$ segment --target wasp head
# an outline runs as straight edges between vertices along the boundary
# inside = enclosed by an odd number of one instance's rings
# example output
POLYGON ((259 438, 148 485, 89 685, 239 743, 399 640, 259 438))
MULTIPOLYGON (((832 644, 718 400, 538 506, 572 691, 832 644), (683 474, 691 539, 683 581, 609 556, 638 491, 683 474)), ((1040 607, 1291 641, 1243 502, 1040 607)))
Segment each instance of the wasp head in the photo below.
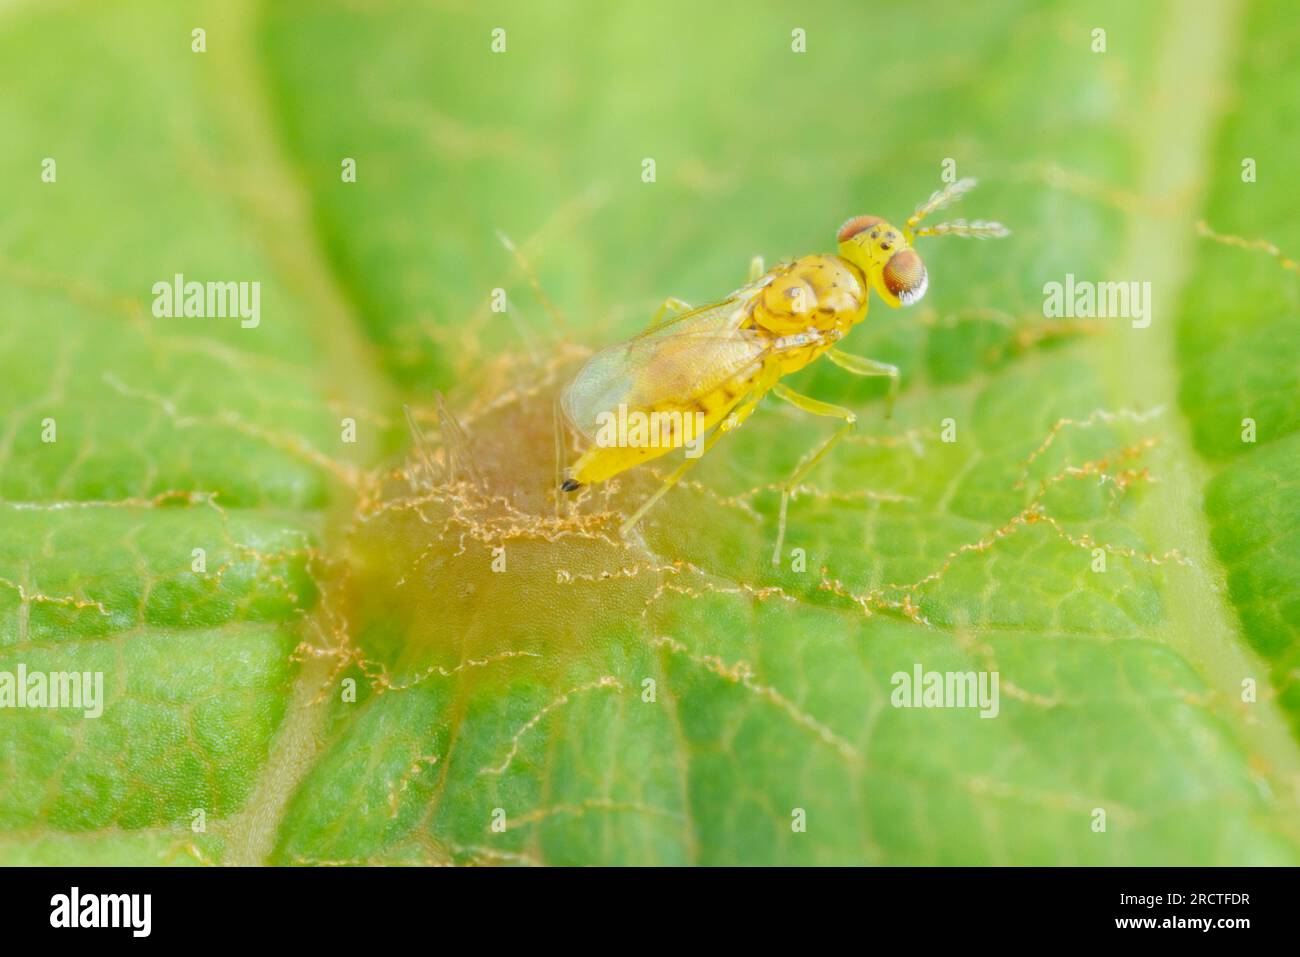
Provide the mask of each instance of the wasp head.
POLYGON ((923 262, 902 231, 880 217, 865 215, 848 220, 838 233, 839 254, 862 270, 877 293, 891 306, 910 305, 920 300, 927 288, 927 273, 923 262))

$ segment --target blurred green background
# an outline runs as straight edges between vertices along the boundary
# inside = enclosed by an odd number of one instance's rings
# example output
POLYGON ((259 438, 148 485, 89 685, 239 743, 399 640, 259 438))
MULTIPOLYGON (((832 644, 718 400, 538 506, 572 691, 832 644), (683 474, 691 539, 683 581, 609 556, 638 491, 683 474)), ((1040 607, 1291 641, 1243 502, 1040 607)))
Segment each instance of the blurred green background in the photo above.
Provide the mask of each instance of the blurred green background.
POLYGON ((288 0, 274 3, 0 3, 0 290, 0 668, 103 669, 110 700, 103 719, 0 710, 0 863, 1151 864, 1295 863, 1300 775, 1300 501, 1296 489, 1300 293, 1300 203, 1289 179, 1300 107, 1297 23, 1286 3, 420 3, 288 0), (874 306, 847 348, 901 366, 904 392, 893 421, 882 421, 881 386, 817 364, 792 385, 860 412, 860 432, 819 468, 792 506, 790 541, 807 566, 769 566, 778 483, 831 427, 770 404, 653 513, 640 543, 617 543, 610 529, 653 483, 642 475, 558 521, 546 501, 551 397, 579 348, 599 348, 635 333, 666 295, 706 303, 741 284, 747 263, 831 250, 841 221, 864 211, 900 221, 935 188, 946 160, 982 185, 946 216, 1000 219, 1014 234, 1001 242, 927 241, 928 297, 909 311, 874 306), (408 447, 403 403, 447 451, 435 390, 464 425, 487 489, 420 496, 380 480, 408 447), (1152 326, 1045 320, 1042 285, 1065 278, 1152 283, 1152 326), (149 288, 174 275, 262 282, 262 322, 152 318, 149 288), (890 708, 890 676, 913 668, 999 671, 1001 715, 890 708), (548 310, 497 236, 512 237, 556 309, 548 310), (1228 245, 1198 233, 1197 223, 1279 251, 1228 245), (488 308, 496 287, 507 289, 507 314, 488 308))

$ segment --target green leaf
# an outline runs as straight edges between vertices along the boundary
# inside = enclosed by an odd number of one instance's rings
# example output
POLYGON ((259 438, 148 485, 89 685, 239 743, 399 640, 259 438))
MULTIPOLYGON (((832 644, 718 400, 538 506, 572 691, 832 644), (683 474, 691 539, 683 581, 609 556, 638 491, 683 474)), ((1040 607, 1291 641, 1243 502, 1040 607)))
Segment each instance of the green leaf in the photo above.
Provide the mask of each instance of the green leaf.
POLYGON ((144 0, 115 8, 0 9, 0 111, 4 346, 0 353, 0 671, 103 673, 104 712, 0 708, 0 863, 1277 864, 1299 860, 1300 434, 1300 218, 1286 136, 1300 118, 1298 27, 1281 2, 1138 5, 1061 5, 724 7, 716 5, 225 3, 187 9, 144 0), (616 527, 666 472, 650 465, 556 507, 553 399, 584 353, 634 333, 668 294, 704 303, 741 284, 748 260, 831 250, 839 222, 864 211, 900 220, 937 185, 945 158, 982 183, 951 215, 1003 220, 1014 234, 998 243, 921 239, 931 290, 919 306, 893 312, 878 300, 844 346, 904 370, 895 417, 883 419, 883 385, 820 362, 788 380, 794 389, 857 410, 859 429, 824 460, 790 504, 786 553, 772 566, 781 481, 835 427, 770 398, 622 541, 616 527), (189 279, 261 282, 261 321, 153 317, 151 287, 180 273, 189 279), (1152 322, 1044 318, 1044 283, 1149 281, 1152 322), (915 670, 998 674, 998 712, 893 706, 895 675, 915 670), (409 448, 404 404, 429 444, 409 448), (512 238, 543 294, 497 238, 512 238))

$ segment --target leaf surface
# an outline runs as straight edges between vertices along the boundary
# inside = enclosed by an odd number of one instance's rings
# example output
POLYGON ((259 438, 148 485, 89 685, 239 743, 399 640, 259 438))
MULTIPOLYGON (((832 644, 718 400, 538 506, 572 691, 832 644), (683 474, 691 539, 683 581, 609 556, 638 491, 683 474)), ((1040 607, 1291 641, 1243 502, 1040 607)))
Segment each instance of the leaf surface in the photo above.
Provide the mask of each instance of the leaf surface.
POLYGON ((103 671, 105 714, 0 710, 0 862, 481 863, 1277 864, 1297 862, 1300 511, 1296 491, 1300 286, 1300 203, 1285 179, 1300 102, 1295 23, 1282 3, 1101 5, 1085 20, 1067 4, 887 8, 815 3, 792 12, 727 5, 224 3, 193 12, 142 0, 120 10, 18 6, 0 10, 2 173, 0 408, 0 669, 103 671), (952 214, 1005 221, 1014 236, 996 243, 921 240, 931 286, 920 306, 892 312, 877 300, 845 348, 901 366, 904 390, 892 420, 883 421, 882 385, 821 362, 789 380, 793 389, 858 410, 859 424, 793 499, 784 561, 770 565, 781 481, 834 426, 770 399, 652 511, 637 542, 618 540, 617 521, 656 487, 652 466, 555 513, 552 399, 580 356, 638 331, 667 294, 705 303, 742 284, 748 259, 830 250, 839 222, 864 211, 901 221, 934 187, 944 158, 982 183, 952 214), (175 276, 261 281, 261 322, 151 316, 151 285, 175 276), (1045 282, 1150 282, 1151 324, 1044 318, 1045 282), (997 671, 999 713, 892 706, 895 674, 997 671), (403 402, 429 437, 428 461, 407 452, 403 402), (536 272, 546 303, 496 238, 507 233, 536 272), (58 159, 57 183, 39 180, 44 156, 58 159), (207 53, 190 52, 194 26, 207 29, 207 53), (506 53, 490 52, 492 28, 507 29, 506 53), (806 30, 808 53, 791 52, 793 28, 806 30))

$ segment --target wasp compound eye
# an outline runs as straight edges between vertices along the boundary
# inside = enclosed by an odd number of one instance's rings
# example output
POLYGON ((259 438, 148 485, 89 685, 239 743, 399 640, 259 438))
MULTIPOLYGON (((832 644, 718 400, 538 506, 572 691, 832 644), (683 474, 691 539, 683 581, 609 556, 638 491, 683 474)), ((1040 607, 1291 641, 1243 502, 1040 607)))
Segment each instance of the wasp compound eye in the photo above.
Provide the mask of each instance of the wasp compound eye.
POLYGON ((926 292, 928 281, 926 270, 920 257, 914 250, 904 249, 894 254, 888 261, 882 271, 882 279, 886 289, 904 305, 909 305, 919 301, 926 292))
POLYGON ((839 243, 845 242, 867 229, 883 222, 882 217, 867 215, 860 215, 845 222, 840 229, 837 238, 839 243))

